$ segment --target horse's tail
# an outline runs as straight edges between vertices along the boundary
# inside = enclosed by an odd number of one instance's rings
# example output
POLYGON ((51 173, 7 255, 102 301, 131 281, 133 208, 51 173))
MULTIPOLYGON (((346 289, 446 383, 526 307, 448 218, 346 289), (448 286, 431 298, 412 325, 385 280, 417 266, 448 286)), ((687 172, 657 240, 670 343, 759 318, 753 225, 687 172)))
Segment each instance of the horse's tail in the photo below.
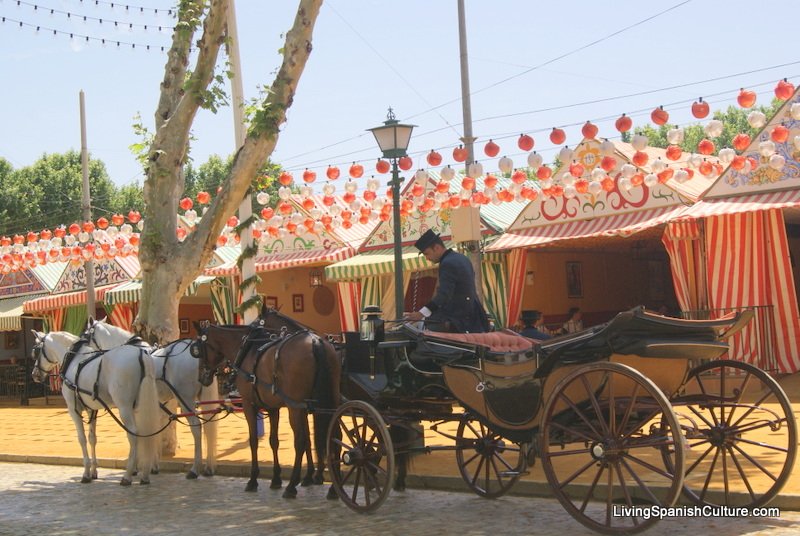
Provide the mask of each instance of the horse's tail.
POLYGON ((337 361, 335 351, 331 356, 332 346, 314 334, 312 342, 313 354, 315 359, 316 369, 314 381, 314 395, 317 401, 315 408, 321 411, 315 411, 314 418, 314 439, 319 463, 324 464, 324 458, 327 450, 326 445, 328 429, 333 417, 333 410, 339 405, 339 372, 335 365, 337 361))
POLYGON ((147 352, 143 351, 142 359, 144 371, 144 375, 140 383, 135 414, 135 420, 137 432, 137 449, 138 467, 145 477, 150 473, 156 461, 156 444, 158 437, 156 433, 159 429, 159 418, 161 413, 158 396, 153 361, 147 352))
MULTIPOLYGON (((202 426, 203 435, 205 439, 206 453, 206 465, 213 473, 216 469, 217 461, 218 417, 210 414, 204 416, 203 419, 208 419, 202 426)), ((216 376, 214 376, 212 383, 208 386, 202 386, 200 393, 200 401, 219 399, 218 385, 216 376)), ((203 409, 212 409, 211 406, 200 407, 203 409)))

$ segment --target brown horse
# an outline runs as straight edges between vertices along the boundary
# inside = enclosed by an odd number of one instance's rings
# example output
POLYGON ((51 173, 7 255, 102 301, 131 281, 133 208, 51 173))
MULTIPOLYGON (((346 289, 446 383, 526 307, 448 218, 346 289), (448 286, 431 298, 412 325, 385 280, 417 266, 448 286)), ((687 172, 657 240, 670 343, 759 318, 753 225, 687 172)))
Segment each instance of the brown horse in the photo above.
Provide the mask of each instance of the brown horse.
MULTIPOLYGON (((248 425, 251 456, 251 474, 245 491, 255 491, 258 486, 258 455, 257 418, 259 410, 276 411, 281 407, 287 406, 294 435, 295 461, 291 477, 283 496, 291 499, 297 495, 296 487, 300 480, 302 458, 309 444, 307 412, 314 411, 314 435, 321 473, 326 454, 327 429, 340 399, 339 390, 341 367, 337 354, 331 344, 310 331, 304 330, 291 333, 285 330, 273 338, 269 336, 274 333, 257 326, 204 326, 196 325, 199 335, 196 344, 196 353, 200 359, 200 382, 207 384, 224 363, 232 367, 236 375, 235 384, 242 398, 242 405, 248 425)), ((280 487, 280 469, 276 455, 273 487, 280 487)))

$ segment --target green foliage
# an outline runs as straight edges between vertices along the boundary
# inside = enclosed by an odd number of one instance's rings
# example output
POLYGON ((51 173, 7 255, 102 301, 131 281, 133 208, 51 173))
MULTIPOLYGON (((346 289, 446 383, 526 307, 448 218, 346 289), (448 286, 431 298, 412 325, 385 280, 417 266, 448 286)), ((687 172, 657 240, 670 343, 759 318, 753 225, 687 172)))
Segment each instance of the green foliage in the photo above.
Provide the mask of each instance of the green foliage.
MULTIPOLYGON (((184 169, 185 181, 184 196, 188 196, 194 200, 198 192, 205 191, 214 196, 219 188, 227 179, 231 171, 233 163, 232 155, 224 159, 218 155, 212 155, 206 162, 195 168, 191 163, 187 164, 184 169)), ((277 193, 279 186, 277 177, 281 170, 280 166, 268 161, 253 179, 251 189, 255 192, 266 191, 270 196, 270 206, 277 206, 277 193)), ((253 208, 254 212, 260 211, 261 207, 252 196, 253 208)))

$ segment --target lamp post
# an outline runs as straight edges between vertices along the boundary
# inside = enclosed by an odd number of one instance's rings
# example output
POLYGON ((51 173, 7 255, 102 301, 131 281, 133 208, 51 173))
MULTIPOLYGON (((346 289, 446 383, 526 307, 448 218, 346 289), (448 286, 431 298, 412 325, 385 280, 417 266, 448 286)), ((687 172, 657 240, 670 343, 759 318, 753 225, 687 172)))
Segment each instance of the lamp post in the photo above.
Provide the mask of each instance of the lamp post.
POLYGON ((383 125, 368 130, 372 132, 384 157, 390 160, 392 164, 392 180, 390 184, 392 189, 393 221, 395 272, 395 301, 396 319, 402 319, 404 311, 404 303, 402 257, 402 248, 400 218, 400 188, 401 180, 398 167, 398 159, 407 155, 407 150, 414 125, 401 124, 395 118, 393 111, 389 108, 386 120, 383 125))

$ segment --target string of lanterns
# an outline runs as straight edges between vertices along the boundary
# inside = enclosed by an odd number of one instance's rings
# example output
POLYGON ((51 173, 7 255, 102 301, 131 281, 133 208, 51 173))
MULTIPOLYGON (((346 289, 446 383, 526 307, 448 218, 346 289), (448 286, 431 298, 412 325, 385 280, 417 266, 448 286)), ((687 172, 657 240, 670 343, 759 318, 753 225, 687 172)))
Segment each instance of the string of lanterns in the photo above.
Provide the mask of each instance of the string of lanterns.
MULTIPOLYGON (((724 126, 720 120, 711 120, 703 126, 705 137, 698 143, 697 153, 686 155, 685 167, 670 167, 683 158, 684 129, 676 126, 665 133, 668 143, 663 160, 659 157, 652 161, 646 151, 649 141, 645 135, 632 135, 631 144, 635 151, 629 162, 619 166, 614 142, 597 140, 599 128, 589 120, 580 128, 583 139, 597 141, 600 151, 598 164, 587 173, 586 165, 575 159, 575 151, 564 145, 558 155, 564 171, 555 177, 553 168, 544 164, 542 156, 534 151, 535 139, 523 133, 516 140, 518 149, 527 152, 527 169, 515 169, 512 159, 505 156, 497 161, 499 171, 510 176, 499 189, 500 179, 491 173, 485 174, 480 162, 472 162, 458 184, 454 168, 447 164, 438 171, 438 182, 425 168, 417 171, 400 204, 401 217, 407 217, 415 210, 421 213, 508 202, 527 202, 535 200, 539 195, 572 198, 579 194, 598 195, 601 191, 628 190, 644 185, 648 187, 671 180, 681 183, 692 179, 696 171, 709 179, 719 177, 727 166, 746 174, 763 164, 780 171, 785 164, 785 158, 778 149, 781 144, 787 144, 792 133, 785 124, 776 124, 757 147, 760 158, 740 154, 752 145, 750 136, 741 132, 732 139, 733 148, 720 149, 714 162, 708 158, 717 151, 713 140, 722 134, 724 126), (476 191, 476 179, 481 177, 484 190, 476 191)), ((327 167, 321 195, 315 194, 312 186, 317 180, 317 172, 307 168, 302 172, 299 193, 294 174, 283 170, 277 178, 279 185, 275 207, 268 206, 271 200, 266 192, 256 193, 256 201, 263 206, 252 224, 253 238, 263 244, 292 235, 318 234, 390 220, 392 208, 391 188, 380 194, 381 182, 373 176, 367 179, 365 188, 359 192, 359 182, 366 172, 363 163, 355 162, 349 166, 341 195, 337 195, 334 182, 342 178, 342 170, 332 165, 327 167)), ((143 223, 139 212, 130 211, 127 220, 120 214, 90 222, 9 237, 0 237, 0 272, 5 273, 49 262, 110 258, 138 253, 139 236, 143 223)), ((186 197, 178 201, 185 224, 177 227, 177 239, 182 242, 192 230, 198 217, 193 199, 186 197)), ((239 243, 238 218, 231 215, 217 241, 217 246, 239 243)), ((776 98, 786 101, 794 94, 795 87, 785 79, 775 86, 776 98)), ((699 99, 692 104, 691 111, 694 118, 703 119, 711 113, 707 102, 699 99)), ((737 98, 738 105, 746 109, 755 106, 756 94, 743 88, 737 98)), ((763 128, 767 120, 762 112, 754 110, 747 115, 747 122, 754 128, 763 128)), ((669 113, 660 106, 651 111, 651 121, 659 126, 668 123, 669 113)), ((631 118, 623 113, 614 123, 620 133, 628 132, 634 126, 631 118)), ((432 149, 424 158, 431 169, 440 166, 444 159, 440 152, 432 149)), ((493 140, 489 140, 482 149, 488 158, 498 157, 502 148, 493 140)), ((552 143, 559 146, 567 140, 564 130, 556 127, 548 135, 552 143)), ((453 161, 463 163, 467 158, 467 150, 460 144, 452 150, 453 161)), ((389 173, 390 162, 379 158, 375 164, 376 173, 389 173)), ((212 196, 207 192, 199 192, 195 200, 200 206, 209 204, 212 196)), ((789 109, 790 118, 800 121, 800 102, 794 102, 789 109)), ((412 157, 398 159, 398 166, 406 172, 413 167, 412 157)), ((800 151, 800 134, 791 139, 796 149, 800 151)))
POLYGON ((35 12, 49 12, 50 16, 56 14, 65 16, 68 20, 79 20, 83 22, 95 22, 101 25, 106 24, 112 24, 116 28, 121 27, 131 29, 140 28, 146 31, 149 29, 157 29, 159 32, 164 31, 171 31, 175 29, 171 26, 164 26, 156 24, 143 24, 121 21, 112 19, 89 16, 39 5, 21 0, 16 1, 17 6, 23 6, 30 7, 35 12))

